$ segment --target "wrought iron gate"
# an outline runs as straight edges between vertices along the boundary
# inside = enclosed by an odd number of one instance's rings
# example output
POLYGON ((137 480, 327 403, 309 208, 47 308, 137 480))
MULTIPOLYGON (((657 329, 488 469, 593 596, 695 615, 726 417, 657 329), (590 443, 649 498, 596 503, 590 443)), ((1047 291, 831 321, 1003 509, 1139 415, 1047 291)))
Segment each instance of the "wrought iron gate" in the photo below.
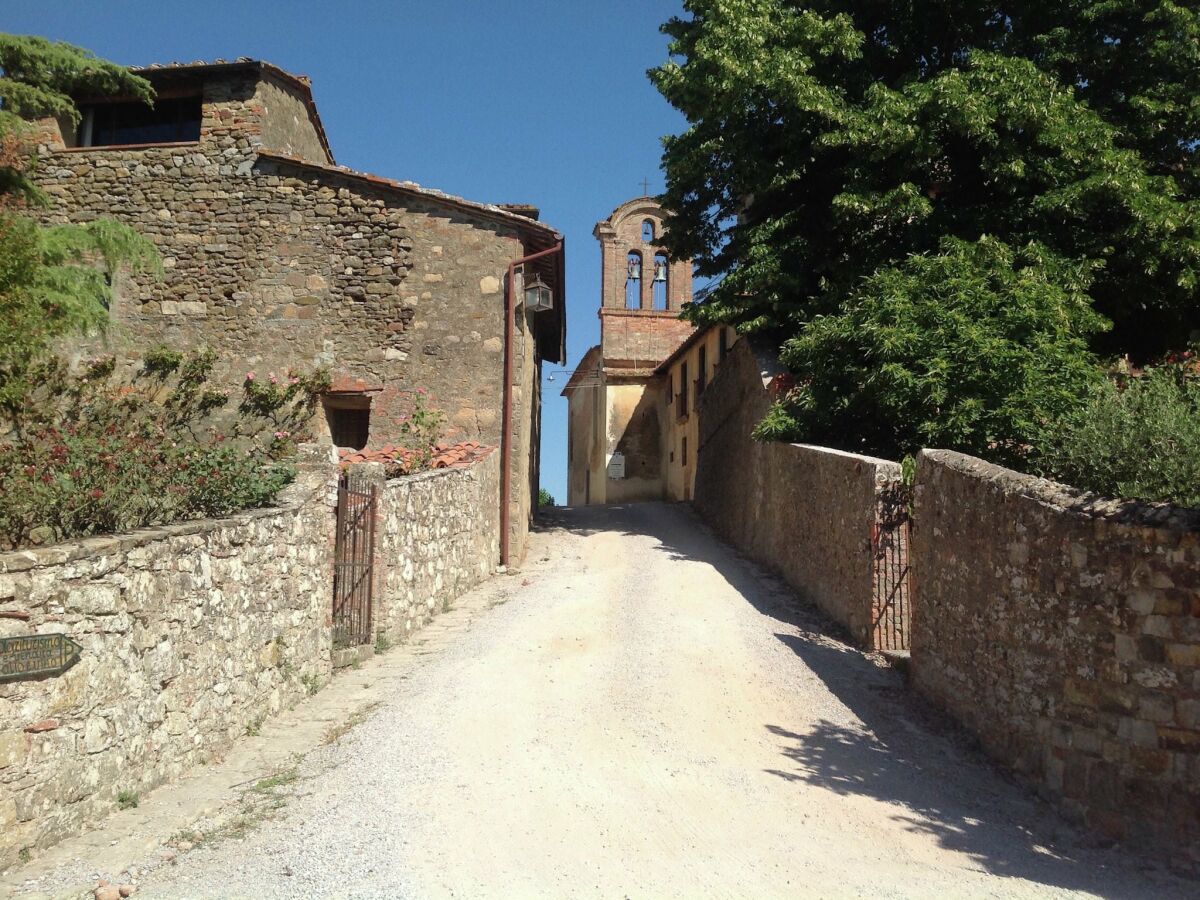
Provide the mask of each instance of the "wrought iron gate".
POLYGON ((907 491, 898 490, 882 496, 877 509, 877 522, 872 528, 872 541, 874 576, 873 625, 872 643, 875 650, 904 651, 909 650, 909 630, 911 610, 911 596, 909 551, 912 525, 907 491))
POLYGON ((332 628, 334 649, 340 649, 371 643, 372 633, 373 570, 377 485, 365 478, 344 473, 339 481, 336 521, 332 628))

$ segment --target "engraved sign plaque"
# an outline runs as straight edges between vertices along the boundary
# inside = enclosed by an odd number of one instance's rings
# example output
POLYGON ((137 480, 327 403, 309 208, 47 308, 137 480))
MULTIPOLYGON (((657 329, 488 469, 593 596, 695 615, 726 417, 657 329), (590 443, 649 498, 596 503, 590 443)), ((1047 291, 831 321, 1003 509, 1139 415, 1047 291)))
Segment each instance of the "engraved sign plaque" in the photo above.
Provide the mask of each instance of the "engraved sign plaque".
POLYGON ((625 479, 625 458, 622 453, 616 452, 610 456, 607 468, 607 474, 610 479, 625 479))
POLYGON ((0 682, 37 678, 41 676, 62 674, 78 662, 82 648, 65 635, 58 633, 0 638, 0 682))

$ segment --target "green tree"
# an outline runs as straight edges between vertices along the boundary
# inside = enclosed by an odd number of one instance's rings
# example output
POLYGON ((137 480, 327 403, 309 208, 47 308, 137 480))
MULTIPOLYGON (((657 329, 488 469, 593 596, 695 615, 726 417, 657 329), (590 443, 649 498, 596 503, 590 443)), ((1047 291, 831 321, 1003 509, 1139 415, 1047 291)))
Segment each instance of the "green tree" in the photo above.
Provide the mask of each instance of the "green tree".
POLYGON ((154 246, 126 225, 108 219, 43 227, 28 215, 29 208, 45 204, 45 198, 30 176, 34 162, 25 143, 28 119, 52 115, 69 124, 79 120, 72 94, 118 94, 152 102, 150 83, 119 66, 100 60, 83 49, 37 37, 0 34, 0 412, 11 419, 34 384, 55 338, 101 328, 106 324, 113 276, 120 267, 156 270, 159 264, 154 246))
POLYGON ((1114 328, 1090 331, 1094 349, 1146 357, 1184 344, 1198 323, 1200 272, 1200 169, 1200 13, 1193 5, 1145 0, 1080 0, 965 3, 960 0, 685 0, 686 15, 666 23, 672 59, 649 74, 660 91, 689 121, 684 133, 664 139, 668 246, 676 257, 697 257, 699 274, 721 280, 688 314, 699 323, 724 322, 777 334, 781 342, 801 338, 817 315, 841 315, 862 295, 863 279, 937 274, 937 264, 917 264, 987 237, 1041 270, 1034 283, 1067 277, 1056 289, 1071 294, 1076 265, 1091 272, 1086 295, 1114 328))
POLYGON ((1149 369, 1141 377, 1099 381, 1083 403, 1053 421, 1034 461, 1044 474, 1107 496, 1176 503, 1184 506, 1200 507, 1200 369, 1194 353, 1184 352, 1173 362, 1149 369))
POLYGON ((1083 266, 1061 260, 1034 246, 1018 252, 988 237, 974 243, 947 238, 937 254, 912 256, 898 267, 882 269, 862 282, 839 314, 815 316, 785 347, 781 358, 803 377, 759 427, 757 436, 769 439, 802 435, 848 449, 898 459, 924 446, 950 447, 1011 465, 1023 465, 1031 451, 1029 439, 1070 412, 1101 377, 1084 338, 1104 326, 1086 292, 1092 274, 1083 266))

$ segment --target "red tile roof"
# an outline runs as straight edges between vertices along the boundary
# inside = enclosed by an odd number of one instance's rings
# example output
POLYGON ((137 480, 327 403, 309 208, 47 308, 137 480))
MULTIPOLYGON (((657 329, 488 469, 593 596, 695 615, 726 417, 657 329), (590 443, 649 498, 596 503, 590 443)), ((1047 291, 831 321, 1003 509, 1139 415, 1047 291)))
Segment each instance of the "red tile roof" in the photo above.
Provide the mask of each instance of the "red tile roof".
MULTIPOLYGON (((354 463, 377 462, 387 465, 399 464, 406 469, 414 463, 417 453, 411 449, 390 444, 386 444, 378 448, 365 448, 361 450, 346 448, 338 448, 339 459, 342 467, 354 463)), ((437 469, 467 466, 487 456, 493 448, 480 445, 479 442, 470 441, 449 445, 440 444, 435 446, 431 469, 437 469)))

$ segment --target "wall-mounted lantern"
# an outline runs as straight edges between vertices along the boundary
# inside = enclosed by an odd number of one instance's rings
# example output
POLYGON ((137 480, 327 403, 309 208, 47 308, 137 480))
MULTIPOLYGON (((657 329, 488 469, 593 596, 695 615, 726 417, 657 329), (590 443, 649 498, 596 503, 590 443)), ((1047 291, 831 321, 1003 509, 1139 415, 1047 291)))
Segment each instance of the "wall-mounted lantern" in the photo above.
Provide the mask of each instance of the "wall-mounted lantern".
POLYGON ((541 280, 540 276, 535 275, 533 281, 525 285, 524 294, 524 300, 526 311, 537 313, 551 310, 553 306, 553 290, 541 280))

